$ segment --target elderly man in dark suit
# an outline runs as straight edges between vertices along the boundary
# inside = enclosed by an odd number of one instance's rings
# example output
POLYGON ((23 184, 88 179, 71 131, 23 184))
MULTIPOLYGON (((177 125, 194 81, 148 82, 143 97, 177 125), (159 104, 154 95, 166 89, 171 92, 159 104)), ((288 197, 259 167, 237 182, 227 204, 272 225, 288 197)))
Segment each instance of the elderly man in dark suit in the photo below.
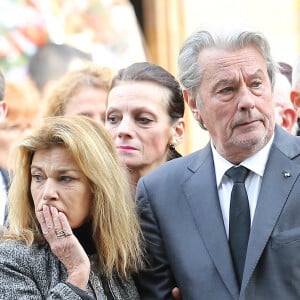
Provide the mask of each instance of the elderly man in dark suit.
POLYGON ((275 125, 272 95, 277 67, 271 56, 268 42, 261 33, 244 30, 219 32, 197 31, 185 41, 179 55, 179 77, 186 101, 200 125, 209 131, 211 140, 205 148, 185 157, 166 163, 139 181, 137 189, 137 204, 143 231, 146 239, 149 265, 137 278, 141 299, 173 299, 172 289, 178 286, 183 300, 265 300, 300 299, 300 140, 275 125))
MULTIPOLYGON (((4 224, 6 216, 6 204, 7 200, 8 182, 8 176, 7 171, 1 168, 0 169, 0 226, 4 224)), ((3 75, 0 70, 0 126, 1 128, 1 124, 5 119, 5 118, 7 111, 7 105, 5 101, 4 100, 5 84, 5 80, 3 75)))

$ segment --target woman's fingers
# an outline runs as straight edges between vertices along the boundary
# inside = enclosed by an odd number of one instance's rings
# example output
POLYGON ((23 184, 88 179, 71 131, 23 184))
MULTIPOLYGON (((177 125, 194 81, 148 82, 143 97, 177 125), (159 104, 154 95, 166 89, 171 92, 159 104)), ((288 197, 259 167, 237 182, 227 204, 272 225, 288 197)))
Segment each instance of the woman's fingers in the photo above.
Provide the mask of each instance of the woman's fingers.
POLYGON ((36 213, 40 225, 45 238, 49 244, 52 252, 63 263, 67 270, 68 276, 68 282, 85 289, 89 277, 90 267, 89 259, 86 253, 77 238, 72 234, 72 230, 65 214, 57 210, 57 208, 44 205, 42 211, 36 213))
MULTIPOLYGON (((61 218, 59 217, 59 213, 57 209, 57 208, 44 205, 42 209, 42 211, 36 213, 37 218, 41 226, 41 227, 43 234, 49 243, 49 240, 54 240, 57 238, 64 238, 65 236, 64 228, 61 222, 61 218)), ((69 223, 68 222, 65 217, 65 223, 69 223)), ((71 232, 67 226, 67 228, 69 231, 67 232, 71 232)), ((65 224, 64 224, 65 228, 66 226, 65 224)))
POLYGON ((40 224, 43 235, 49 234, 48 233, 48 232, 45 219, 44 216, 43 211, 40 211, 36 212, 36 215, 38 220, 40 224))
POLYGON ((65 236, 64 228, 63 228, 59 214, 58 210, 54 207, 50 207, 51 215, 52 215, 52 219, 54 226, 55 233, 57 238, 64 238, 65 236))
POLYGON ((66 217, 64 213, 60 212, 58 213, 58 217, 60 221, 60 223, 62 227, 62 229, 64 232, 65 237, 67 237, 71 235, 72 235, 72 230, 66 217))
POLYGON ((42 209, 42 211, 37 212, 36 215, 39 222, 41 226, 42 231, 44 235, 53 235, 55 231, 54 229, 54 225, 50 209, 51 208, 46 205, 44 205, 42 209))
POLYGON ((54 225, 51 212, 50 209, 50 207, 46 205, 44 205, 43 208, 43 213, 47 229, 48 233, 52 233, 53 235, 54 229, 54 225))

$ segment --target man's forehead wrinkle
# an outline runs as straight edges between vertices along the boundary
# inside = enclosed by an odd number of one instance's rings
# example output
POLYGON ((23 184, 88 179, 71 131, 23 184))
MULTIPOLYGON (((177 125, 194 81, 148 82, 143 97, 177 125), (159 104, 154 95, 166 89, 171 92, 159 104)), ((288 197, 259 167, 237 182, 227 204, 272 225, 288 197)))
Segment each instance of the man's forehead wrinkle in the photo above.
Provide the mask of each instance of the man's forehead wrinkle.
POLYGON ((231 68, 235 65, 237 66, 242 65, 248 67, 253 66, 253 64, 256 60, 257 59, 253 57, 253 58, 248 57, 248 59, 247 59, 244 57, 239 55, 238 57, 234 56, 233 56, 229 59, 225 57, 220 57, 216 58, 213 62, 210 62, 204 63, 204 70, 210 69, 213 68, 225 68, 229 67, 231 68))
POLYGON ((232 70, 232 66, 227 72, 227 61, 223 66, 219 65, 219 69, 215 64, 215 67, 211 67, 207 66, 203 71, 205 77, 212 77, 212 79, 216 79, 219 77, 224 78, 220 80, 222 80, 233 81, 235 76, 238 74, 242 74, 244 76, 253 77, 262 76, 264 73, 262 69, 258 65, 256 66, 252 64, 247 64, 239 65, 239 62, 236 63, 236 68, 232 70))

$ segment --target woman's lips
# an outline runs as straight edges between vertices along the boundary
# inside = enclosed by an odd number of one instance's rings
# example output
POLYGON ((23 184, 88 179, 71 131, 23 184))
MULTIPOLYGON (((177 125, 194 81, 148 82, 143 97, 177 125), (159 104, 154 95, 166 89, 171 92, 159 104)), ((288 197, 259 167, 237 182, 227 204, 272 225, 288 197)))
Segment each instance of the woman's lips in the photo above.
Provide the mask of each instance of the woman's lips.
POLYGON ((117 146, 117 149, 125 151, 130 151, 137 150, 135 147, 129 146, 117 146))

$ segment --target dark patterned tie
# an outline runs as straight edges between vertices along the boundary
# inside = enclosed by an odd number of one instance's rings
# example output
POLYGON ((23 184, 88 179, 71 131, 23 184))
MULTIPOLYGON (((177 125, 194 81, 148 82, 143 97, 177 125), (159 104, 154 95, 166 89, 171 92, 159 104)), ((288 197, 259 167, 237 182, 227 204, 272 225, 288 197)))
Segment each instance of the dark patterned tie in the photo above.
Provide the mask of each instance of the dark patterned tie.
POLYGON ((250 170, 242 166, 237 167, 233 167, 226 171, 226 175, 231 178, 234 184, 232 189, 231 196, 230 204, 229 225, 229 244, 231 252, 233 262, 235 271, 240 285, 242 281, 243 272, 247 249, 250 230, 250 212, 248 198, 247 193, 245 187, 245 180, 250 170))

